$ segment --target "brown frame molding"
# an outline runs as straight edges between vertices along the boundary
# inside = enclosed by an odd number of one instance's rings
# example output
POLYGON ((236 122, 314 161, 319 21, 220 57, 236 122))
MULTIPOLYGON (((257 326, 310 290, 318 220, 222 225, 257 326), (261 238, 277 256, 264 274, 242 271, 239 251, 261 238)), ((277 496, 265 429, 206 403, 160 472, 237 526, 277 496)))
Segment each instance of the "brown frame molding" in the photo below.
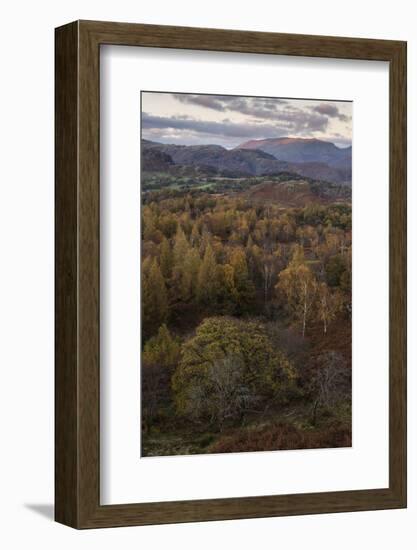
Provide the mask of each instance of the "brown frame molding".
POLYGON ((253 32, 87 21, 77 21, 56 29, 55 101, 56 117, 56 308, 55 455, 55 521, 77 528, 90 528, 338 512, 406 508, 406 42, 253 32), (389 488, 380 489, 319 493, 118 505, 100 505, 99 496, 99 90, 99 52, 101 44, 109 44, 315 57, 388 61, 390 65, 390 304, 390 319, 389 488))

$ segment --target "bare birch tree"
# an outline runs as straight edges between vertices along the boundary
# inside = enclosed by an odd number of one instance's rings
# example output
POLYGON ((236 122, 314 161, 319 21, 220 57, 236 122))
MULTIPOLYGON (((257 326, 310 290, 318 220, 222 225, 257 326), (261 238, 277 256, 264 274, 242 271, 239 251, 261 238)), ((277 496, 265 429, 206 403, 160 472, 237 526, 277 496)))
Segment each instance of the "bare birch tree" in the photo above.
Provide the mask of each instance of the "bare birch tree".
POLYGON ((305 335, 307 322, 311 315, 316 298, 317 288, 317 282, 315 276, 306 264, 303 251, 301 247, 297 247, 290 263, 287 268, 280 273, 278 282, 275 289, 283 293, 287 301, 287 305, 294 319, 301 325, 303 338, 305 335))

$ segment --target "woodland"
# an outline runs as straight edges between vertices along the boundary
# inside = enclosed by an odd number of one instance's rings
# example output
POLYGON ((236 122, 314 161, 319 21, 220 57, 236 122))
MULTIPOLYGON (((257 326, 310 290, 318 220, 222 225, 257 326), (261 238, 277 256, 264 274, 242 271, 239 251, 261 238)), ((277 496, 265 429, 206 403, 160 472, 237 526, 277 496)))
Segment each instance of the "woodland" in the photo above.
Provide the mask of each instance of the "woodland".
POLYGON ((142 173, 141 226, 141 296, 142 320, 141 353, 141 456, 154 456, 335 447, 351 447, 351 188, 285 173, 246 177, 229 177, 192 170, 187 172, 152 171, 142 173))

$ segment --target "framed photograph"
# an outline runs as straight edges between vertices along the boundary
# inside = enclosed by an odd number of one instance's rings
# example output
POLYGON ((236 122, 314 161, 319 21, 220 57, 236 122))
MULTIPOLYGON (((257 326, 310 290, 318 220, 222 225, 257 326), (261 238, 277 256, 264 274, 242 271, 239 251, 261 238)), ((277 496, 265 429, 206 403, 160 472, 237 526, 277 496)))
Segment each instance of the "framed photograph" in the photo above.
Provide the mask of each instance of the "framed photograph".
POLYGON ((76 21, 56 30, 56 520, 75 529, 400 508, 406 507, 406 46, 404 42, 84 21, 76 21))

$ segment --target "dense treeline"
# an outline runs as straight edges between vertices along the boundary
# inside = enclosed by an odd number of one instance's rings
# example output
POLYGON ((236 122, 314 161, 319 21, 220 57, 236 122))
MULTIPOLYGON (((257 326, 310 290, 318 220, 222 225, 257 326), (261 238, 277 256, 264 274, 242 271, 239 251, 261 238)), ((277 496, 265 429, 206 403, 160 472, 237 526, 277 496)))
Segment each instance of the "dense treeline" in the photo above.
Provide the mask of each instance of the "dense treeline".
POLYGON ((253 200, 239 194, 146 192, 142 206, 142 390, 143 454, 167 454, 243 450, 240 442, 248 440, 248 433, 238 431, 264 420, 258 448, 275 448, 327 446, 329 436, 333 446, 349 445, 351 265, 351 208, 349 204, 315 204, 294 208, 253 200), (309 427, 276 424, 279 411, 291 411, 291 405, 302 411, 303 423, 308 417, 309 427), (326 410, 333 423, 323 438, 318 429, 318 421, 326 410), (344 410, 342 427, 335 425, 335 414, 328 412, 344 410), (278 436, 284 432, 289 434, 287 443, 278 436))

